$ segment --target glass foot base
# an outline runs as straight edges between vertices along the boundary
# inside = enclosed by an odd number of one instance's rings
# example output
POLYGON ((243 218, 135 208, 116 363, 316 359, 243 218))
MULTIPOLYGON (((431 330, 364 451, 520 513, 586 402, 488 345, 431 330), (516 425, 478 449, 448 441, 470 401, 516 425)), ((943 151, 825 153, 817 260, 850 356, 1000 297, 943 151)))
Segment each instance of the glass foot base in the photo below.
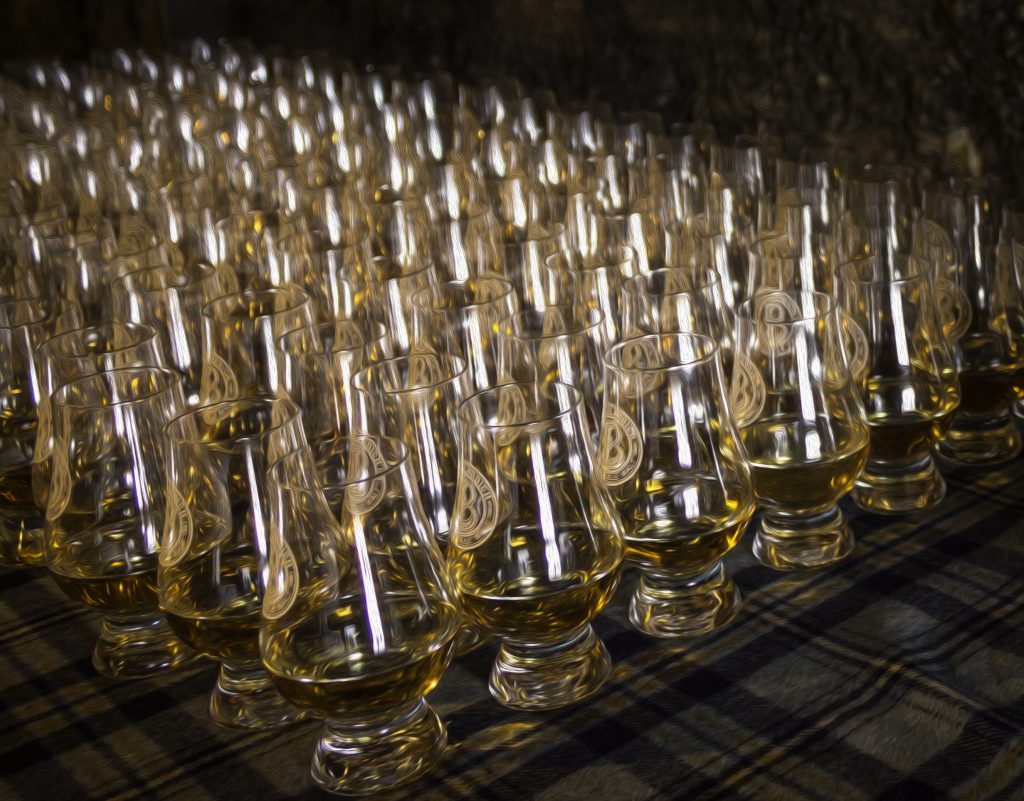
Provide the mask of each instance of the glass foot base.
POLYGON ((309 713, 293 706, 277 691, 270 676, 260 662, 235 664, 223 663, 209 701, 210 717, 219 724, 231 727, 260 730, 284 726, 308 717, 309 713))
POLYGON ((722 563, 718 562, 708 570, 698 575, 685 578, 642 573, 630 604, 629 619, 633 626, 642 632, 655 637, 669 638, 698 636, 722 627, 734 618, 741 605, 741 594, 726 573, 722 563))
POLYGON ((946 483, 937 469, 933 458, 929 456, 924 462, 903 472, 892 470, 873 470, 870 462, 858 480, 852 493, 852 498, 859 507, 867 511, 883 514, 905 514, 927 509, 940 503, 946 494, 946 483))
POLYGON ((965 465, 998 465, 1012 460, 1020 454, 1022 447, 1022 441, 1020 433, 1009 417, 1004 422, 996 426, 975 429, 957 425, 958 421, 954 421, 954 425, 938 445, 938 451, 941 456, 954 463, 965 465))
POLYGON ((194 663, 202 657, 176 637, 161 614, 131 616, 105 616, 102 621, 100 634, 92 655, 93 666, 101 675, 115 679, 144 678, 194 663))
POLYGON ((423 699, 377 723, 347 724, 339 720, 326 720, 314 754, 311 772, 315 782, 323 789, 336 794, 355 797, 377 795, 402 786, 422 775, 442 756, 447 743, 446 728, 433 710, 423 699))
POLYGON ((611 669, 611 660, 606 648, 594 632, 589 623, 558 643, 535 644, 504 640, 491 672, 489 686, 492 696, 505 707, 526 710, 552 709, 575 703, 595 693, 608 679, 611 669))
POLYGON ((764 511, 752 547, 754 555, 764 564, 778 570, 798 570, 825 567, 840 561, 853 551, 854 538, 840 510, 835 507, 830 511, 810 517, 784 517, 764 511))

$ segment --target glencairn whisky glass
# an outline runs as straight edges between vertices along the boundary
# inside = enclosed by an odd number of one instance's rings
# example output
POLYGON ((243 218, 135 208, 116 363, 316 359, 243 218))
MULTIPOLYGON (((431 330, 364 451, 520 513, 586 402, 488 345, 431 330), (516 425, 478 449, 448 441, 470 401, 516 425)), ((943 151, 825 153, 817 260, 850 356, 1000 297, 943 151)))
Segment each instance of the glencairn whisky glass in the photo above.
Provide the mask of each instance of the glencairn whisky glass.
POLYGON ((114 321, 152 325, 159 335, 162 351, 169 357, 168 366, 177 370, 182 377, 184 392, 189 403, 195 403, 198 399, 200 373, 201 345, 199 318, 201 303, 186 304, 187 282, 184 276, 172 272, 165 266, 144 268, 124 274, 113 282, 111 288, 111 303, 114 321))
POLYGON ((364 320, 381 316, 384 311, 375 304, 376 298, 371 297, 369 282, 371 278, 370 270, 369 239, 368 235, 363 243, 312 251, 310 255, 316 265, 314 272, 319 284, 311 292, 321 321, 344 319, 364 320))
POLYGON ((840 306, 850 322, 864 335, 864 374, 856 376, 866 412, 870 433, 869 460, 851 495, 864 510, 886 513, 903 513, 926 509, 942 501, 946 486, 932 455, 932 447, 945 436, 960 400, 954 349, 944 330, 936 297, 935 280, 931 266, 915 256, 868 257, 845 264, 840 270, 840 306))
POLYGON ((607 354, 603 411, 597 470, 623 518, 627 559, 639 568, 641 576, 630 603, 630 620, 637 629, 657 637, 695 636, 712 631, 732 619, 740 607, 740 596, 722 561, 742 535, 754 511, 754 493, 743 447, 731 416, 718 348, 713 339, 695 332, 641 335, 613 346, 607 354))
POLYGON ((164 488, 167 507, 162 534, 157 574, 160 605, 172 629, 191 648, 222 663, 209 703, 210 717, 223 725, 259 729, 282 725, 305 716, 278 694, 260 659, 259 640, 260 612, 268 572, 270 494, 267 488, 268 461, 303 445, 298 408, 288 400, 256 397, 235 401, 226 401, 193 409, 171 420, 166 427, 168 457, 164 488))
POLYGON ((347 795, 369 795, 403 785, 426 771, 440 756, 446 744, 445 726, 424 699, 446 669, 461 619, 461 607, 417 498, 407 448, 395 439, 356 436, 338 449, 343 461, 330 489, 342 498, 333 508, 318 480, 307 450, 286 455, 270 469, 272 491, 269 581, 262 605, 261 646, 263 661, 283 695, 297 705, 326 718, 313 758, 312 777, 322 788, 347 795))
POLYGON ((311 443, 366 431, 366 407, 354 394, 353 381, 366 362, 366 344, 359 326, 349 319, 319 325, 314 329, 302 327, 286 333, 278 339, 277 347, 282 369, 281 387, 300 409, 307 441, 311 443))
POLYGON ((625 308, 624 303, 626 282, 637 274, 636 257, 632 247, 619 245, 610 247, 592 261, 572 265, 561 252, 548 258, 549 269, 557 273, 568 273, 572 275, 572 285, 575 298, 573 302, 581 303, 601 311, 606 340, 610 345, 620 341, 624 335, 625 308))
POLYGON ((517 312, 518 306, 512 284, 503 278, 493 275, 484 275, 461 282, 447 282, 421 290, 412 298, 415 309, 415 340, 419 347, 441 353, 449 353, 458 357, 466 364, 471 389, 482 390, 499 383, 498 338, 497 332, 501 321, 517 312))
POLYGON ((390 338, 392 351, 396 356, 408 354, 415 344, 416 319, 417 309, 414 298, 426 289, 437 286, 438 282, 436 270, 432 262, 414 264, 405 268, 399 263, 386 258, 375 258, 371 263, 369 283, 372 303, 383 310, 384 321, 390 338))
POLYGON ((275 343, 282 334, 301 327, 313 330, 315 318, 310 298, 298 288, 249 289, 215 299, 203 307, 203 363, 201 376, 200 397, 202 404, 260 394, 276 395, 281 389, 281 369, 275 343))
POLYGON ((32 474, 34 452, 43 405, 49 404, 49 398, 44 394, 38 367, 37 348, 51 332, 54 321, 40 297, 20 299, 0 300, 0 565, 43 565, 43 519, 34 501, 32 474))
POLYGON ((615 241, 629 247, 633 250, 637 272, 643 273, 666 266, 663 260, 665 233, 655 212, 654 201, 647 197, 640 197, 631 202, 629 210, 621 214, 609 215, 608 220, 614 232, 612 236, 615 241))
POLYGON ((355 377, 354 387, 366 397, 377 430, 394 433, 410 450, 410 463, 417 480, 420 500, 435 537, 443 549, 447 547, 455 502, 458 455, 458 432, 457 411, 460 404, 470 394, 466 363, 451 354, 417 351, 406 356, 388 359, 367 367, 355 377))
POLYGON ((561 223, 549 228, 532 227, 525 232, 526 239, 506 244, 504 250, 504 274, 514 287, 520 308, 543 310, 547 305, 567 303, 566 288, 562 280, 568 277, 567 272, 557 269, 557 263, 549 266, 548 259, 553 255, 565 252, 565 229, 561 223))
POLYGON ((463 281, 487 272, 500 273, 503 253, 499 227, 493 213, 485 203, 469 211, 468 216, 458 219, 441 221, 434 229, 437 258, 441 271, 442 279, 448 281, 463 281))
POLYGON ((656 333, 682 333, 691 332, 707 334, 721 345, 724 368, 730 366, 731 346, 733 324, 732 311, 726 303, 718 273, 712 268, 664 268, 636 275, 624 285, 624 328, 629 335, 656 333))
POLYGON ((458 487, 448 555, 449 567, 467 612, 482 629, 502 639, 501 647, 490 676, 490 692, 502 705, 522 709, 550 709, 574 703, 598 691, 610 674, 610 657, 589 622, 613 595, 623 557, 622 524, 594 470, 589 434, 579 390, 558 382, 544 385, 506 383, 472 396, 459 408, 460 448, 458 487))
MULTIPOLYGON (((368 367, 355 378, 355 386, 367 407, 377 412, 374 430, 395 433, 408 449, 421 504, 434 536, 443 551, 447 551, 456 497, 459 431, 457 416, 458 407, 471 392, 466 364, 456 356, 417 350, 407 356, 383 361, 368 367)), ((454 646, 456 654, 466 653, 484 641, 484 634, 470 621, 464 620, 454 646)))
POLYGON ((985 193, 973 190, 968 196, 966 206, 966 246, 961 252, 955 276, 956 285, 966 298, 966 324, 958 341, 959 355, 960 404, 945 438, 938 445, 939 454, 954 462, 970 465, 996 465, 1015 458, 1021 452, 1022 440, 1012 416, 1012 405, 1018 396, 1022 366, 1018 344, 1008 328, 1005 312, 993 302, 998 296, 999 270, 996 260, 997 232, 995 214, 985 193))
POLYGON ((756 497, 763 512, 753 545, 754 554, 768 566, 783 570, 818 567, 834 563, 849 555, 853 546, 852 534, 836 502, 853 488, 868 457, 869 431, 861 398, 853 376, 863 374, 863 332, 854 340, 861 343, 857 352, 848 353, 841 319, 831 298, 816 292, 776 290, 761 291, 737 309, 736 340, 730 395, 734 419, 747 453, 756 497))
POLYGON ((371 242, 374 255, 385 258, 399 266, 403 272, 412 272, 416 267, 430 262, 432 258, 430 222, 426 207, 417 200, 410 198, 401 198, 388 202, 375 203, 370 209, 374 225, 371 242))
POLYGON ((499 362, 502 381, 544 384, 555 381, 573 386, 581 392, 590 432, 597 437, 604 374, 603 357, 609 346, 601 311, 581 304, 573 305, 551 305, 542 310, 525 309, 499 324, 499 362))
POLYGON ((92 661, 98 672, 113 679, 149 676, 194 660, 195 655, 173 633, 158 608, 157 557, 165 510, 163 478, 166 452, 162 426, 185 407, 178 375, 166 369, 129 367, 98 373, 64 384, 54 395, 55 442, 46 514, 45 555, 50 574, 67 597, 104 613, 92 661))
POLYGON ((164 367, 164 355, 156 329, 146 324, 108 323, 96 326, 77 327, 59 332, 39 346, 36 356, 40 385, 40 399, 32 471, 33 494, 39 510, 45 513, 50 489, 52 457, 56 435, 53 419, 53 397, 59 387, 76 379, 122 367, 164 367))

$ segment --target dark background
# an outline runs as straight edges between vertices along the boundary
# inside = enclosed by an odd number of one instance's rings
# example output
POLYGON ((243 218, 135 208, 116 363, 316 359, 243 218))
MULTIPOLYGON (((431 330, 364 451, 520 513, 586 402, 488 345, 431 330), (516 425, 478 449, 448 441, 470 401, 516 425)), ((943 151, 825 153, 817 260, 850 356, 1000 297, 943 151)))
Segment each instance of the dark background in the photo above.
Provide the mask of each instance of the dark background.
POLYGON ((678 2, 666 0, 452 0, 448 2, 402 0, 2 0, 7 19, 0 27, 0 46, 8 58, 48 54, 84 58, 94 49, 139 45, 150 49, 173 48, 192 36, 244 38, 263 48, 325 51, 356 64, 397 64, 407 73, 439 66, 467 79, 511 73, 530 85, 552 86, 563 101, 606 99, 618 109, 658 109, 668 121, 707 122, 724 135, 761 130, 776 132, 835 131, 854 137, 878 157, 933 156, 967 131, 980 150, 984 169, 1003 174, 1012 189, 1024 187, 1024 4, 981 0, 826 0, 814 3, 773 0, 678 2))

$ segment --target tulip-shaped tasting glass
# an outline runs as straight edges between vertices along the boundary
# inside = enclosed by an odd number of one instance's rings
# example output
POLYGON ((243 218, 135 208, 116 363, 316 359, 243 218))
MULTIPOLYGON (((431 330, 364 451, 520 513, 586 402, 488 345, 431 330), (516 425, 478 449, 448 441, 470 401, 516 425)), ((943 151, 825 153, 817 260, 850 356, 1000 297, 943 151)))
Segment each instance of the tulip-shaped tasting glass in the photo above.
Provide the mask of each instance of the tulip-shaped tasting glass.
POLYGON ((202 309, 205 304, 223 295, 238 291, 236 276, 225 268, 218 268, 203 262, 196 262, 183 274, 176 274, 166 267, 149 267, 127 273, 113 283, 111 294, 115 320, 152 325, 157 330, 169 365, 181 373, 186 400, 192 405, 198 403, 202 364, 202 309))
POLYGON ((249 289, 215 299, 203 307, 203 361, 200 386, 200 401, 204 404, 256 394, 278 394, 281 390, 281 366, 275 343, 280 336, 301 327, 313 332, 315 323, 311 300, 303 291, 295 287, 263 289, 249 289))
POLYGON ((691 636, 706 633, 730 621, 740 606, 740 595, 721 561, 741 537, 754 511, 754 493, 744 451, 732 419, 718 349, 713 340, 697 333, 645 335, 615 345, 606 356, 605 394, 597 470, 622 516, 628 558, 642 573, 630 605, 630 621, 641 631, 659 637, 691 636))
POLYGON ((33 461, 40 428, 39 420, 48 420, 49 397, 45 394, 37 356, 40 344, 52 332, 55 319, 46 310, 41 298, 0 300, 0 565, 43 565, 43 519, 36 505, 33 490, 33 461))
POLYGON ((367 409, 353 390, 353 380, 364 364, 367 348, 359 325, 350 319, 318 324, 314 329, 304 326, 284 334, 277 341, 278 358, 281 365, 281 387, 300 409, 307 440, 310 444, 365 431, 367 409))
POLYGON ((41 395, 32 472, 33 491, 37 507, 45 514, 51 480, 51 467, 55 436, 53 420, 54 395, 58 388, 71 381, 90 375, 124 367, 164 367, 164 356, 156 329, 150 325, 109 323, 96 326, 78 327, 58 333, 41 344, 36 353, 41 395))
POLYGON ((321 787, 341 794, 368 795, 403 785, 428 769, 439 757, 446 743, 445 727, 423 698, 438 682, 449 661, 461 617, 460 604, 419 503, 406 447, 395 439, 362 436, 352 438, 338 451, 344 463, 334 467, 335 481, 329 488, 320 484, 308 450, 286 455, 271 468, 271 525, 269 582, 262 609, 261 648, 264 662, 282 694, 292 702, 327 718, 314 754, 312 776, 321 787), (323 490, 341 497, 336 503, 323 490))
POLYGON ((467 370, 464 362, 455 356, 418 351, 406 356, 388 359, 368 367, 355 377, 355 388, 362 394, 375 428, 395 435, 409 448, 411 465, 418 484, 419 497, 436 539, 443 550, 447 547, 455 502, 458 459, 458 407, 469 394, 467 370))
POLYGON ((884 513, 908 513, 935 505, 945 496, 945 483, 936 466, 931 448, 945 436, 960 400, 954 349, 946 334, 936 296, 934 273, 929 264, 913 256, 892 255, 859 259, 841 266, 839 276, 840 305, 848 320, 864 338, 860 344, 866 359, 864 374, 856 375, 870 430, 869 460, 853 491, 853 498, 863 509, 884 513))
POLYGON ((852 373, 863 370, 862 355, 848 356, 844 331, 849 322, 841 318, 830 297, 816 292, 774 290, 763 291, 741 304, 737 312, 737 337, 730 394, 734 418, 749 460, 755 493, 763 514, 753 545, 754 554, 767 565, 783 570, 823 566, 841 560, 851 552, 854 539, 836 502, 852 489, 868 458, 869 431, 861 398, 852 373))
MULTIPOLYGON (((356 377, 355 385, 378 430, 395 434, 410 450, 411 463, 418 487, 419 497, 435 538, 443 551, 447 551, 456 497, 459 431, 457 413, 459 405, 469 394, 467 369, 464 362, 455 356, 418 351, 406 356, 385 360, 369 367, 356 377)), ((484 634, 470 621, 465 621, 455 643, 455 653, 466 653, 484 641, 484 634)))
POLYGON ((542 384, 503 384, 467 399, 459 410, 461 436, 458 487, 448 561, 467 611, 480 626, 503 640, 490 677, 491 694, 502 704, 521 709, 547 709, 574 703, 598 690, 610 674, 610 658, 589 623, 611 597, 618 580, 623 555, 622 524, 594 470, 590 441, 580 391, 561 383, 542 384))
POLYGON ((69 597, 104 613, 99 640, 93 654, 93 665, 101 674, 114 678, 144 677, 191 661, 195 656, 172 632, 157 605, 157 555, 165 508, 163 479, 166 453, 163 425, 185 407, 177 374, 161 368, 123 368, 84 377, 62 386, 54 396, 55 438, 47 509, 45 550, 48 566, 59 587, 69 597))
POLYGON ((194 649, 221 662, 220 674, 210 697, 209 709, 212 719, 224 725, 261 729, 287 724, 304 714, 280 697, 260 660, 259 641, 260 611, 268 569, 270 497, 266 487, 268 461, 303 444, 298 409, 290 400, 254 397, 237 401, 226 401, 193 409, 171 420, 165 428, 169 455, 164 487, 167 504, 158 570, 159 601, 173 630, 194 649))
POLYGON ((590 433, 597 437, 604 372, 603 357, 609 346, 600 310, 581 304, 565 306, 550 305, 542 310, 527 309, 501 322, 498 328, 500 373, 503 381, 545 383, 555 381, 568 384, 581 391, 590 433))
POLYGON ((973 193, 968 199, 965 244, 954 278, 957 288, 962 291, 968 312, 958 344, 960 355, 959 374, 961 400, 945 438, 938 445, 939 454, 954 462, 967 465, 996 465, 1013 459, 1021 452, 1022 438, 1012 418, 1012 406, 1021 391, 1021 379, 1024 369, 1020 332, 1013 331, 1012 317, 1007 317, 1001 298, 1011 260, 997 258, 997 235, 991 198, 973 193))
POLYGON ((448 282, 422 290, 414 296, 415 316, 415 338, 417 346, 439 352, 446 352, 458 357, 466 364, 470 387, 476 391, 488 388, 499 382, 498 341, 497 331, 501 321, 515 313, 518 307, 514 290, 510 282, 498 276, 485 275, 458 282, 448 282))
POLYGON ((405 266, 382 257, 372 260, 368 281, 371 305, 382 310, 390 341, 390 352, 396 355, 406 355, 415 345, 415 325, 417 309, 413 299, 421 292, 438 284, 436 268, 432 262, 416 263, 405 266))
POLYGON ((613 246, 595 255, 592 261, 572 265, 561 252, 548 258, 547 264, 552 271, 572 272, 572 283, 578 302, 599 310, 602 314, 606 341, 612 345, 626 336, 624 328, 625 318, 625 283, 638 272, 636 255, 632 248, 625 246, 613 246))

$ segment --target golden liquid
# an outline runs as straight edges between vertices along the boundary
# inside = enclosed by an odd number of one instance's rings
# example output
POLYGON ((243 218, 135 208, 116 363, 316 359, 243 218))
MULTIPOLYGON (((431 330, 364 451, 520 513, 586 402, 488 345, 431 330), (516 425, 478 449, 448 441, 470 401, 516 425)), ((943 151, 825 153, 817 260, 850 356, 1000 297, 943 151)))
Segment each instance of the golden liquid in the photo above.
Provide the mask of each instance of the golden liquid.
POLYGON ((14 417, 9 413, 0 413, 0 507, 10 515, 26 515, 35 513, 36 509, 32 486, 32 458, 36 429, 36 420, 32 418, 27 420, 14 417))
MULTIPOLYGON (((961 341, 962 367, 960 372, 961 400, 959 411, 973 417, 995 417, 1005 414, 1009 405, 1017 398, 1024 368, 1019 362, 1007 358, 1005 351, 1005 340, 998 334, 969 334, 961 341)), ((997 329, 1004 324, 997 317, 992 324, 997 329)))
POLYGON ((590 621, 611 598, 619 578, 619 567, 617 564, 610 572, 577 577, 578 585, 546 593, 538 584, 524 581, 508 583, 497 588, 494 594, 482 595, 466 592, 462 596, 465 609, 479 625, 496 635, 522 639, 548 639, 569 633, 590 621))
MULTIPOLYGON (((827 510, 852 489, 868 458, 869 438, 866 430, 839 419, 832 419, 833 440, 826 454, 811 459, 795 434, 800 424, 790 416, 761 420, 740 432, 748 453, 755 493, 759 501, 801 514, 827 510)), ((802 441, 806 443, 809 435, 805 433, 802 441)), ((819 435, 818 446, 823 447, 819 435)))
POLYGON ((365 595, 353 595, 337 599, 331 609, 314 614, 286 627, 265 621, 262 636, 264 662, 281 694, 295 704, 328 715, 368 716, 408 705, 423 697, 437 684, 449 661, 453 639, 461 618, 454 604, 413 595, 383 594, 374 598, 375 605, 368 607, 365 595))
POLYGON ((720 559, 735 546, 745 529, 753 511, 752 505, 741 517, 703 518, 690 521, 687 527, 682 529, 655 529, 653 525, 647 526, 626 537, 627 554, 630 560, 645 567, 667 570, 687 571, 709 566, 720 559))
POLYGON ((95 507, 82 508, 70 503, 57 520, 47 529, 49 567, 58 584, 69 598, 112 613, 151 610, 157 610, 156 553, 147 551, 146 537, 156 538, 159 532, 143 530, 133 502, 127 492, 103 501, 103 526, 97 526, 97 513, 95 507))
POLYGON ((864 399, 870 431, 870 459, 874 461, 897 462, 921 457, 937 442, 944 437, 950 426, 960 401, 954 374, 938 376, 911 365, 908 377, 887 379, 871 377, 867 380, 864 399))
POLYGON ((156 570, 145 571, 145 572, 114 574, 98 577, 69 576, 51 571, 53 577, 60 588, 68 598, 109 613, 120 613, 157 610, 157 591, 156 570))
POLYGON ((645 480, 638 486, 631 482, 613 489, 611 494, 625 524, 627 553, 631 561, 650 568, 688 572, 709 566, 727 553, 737 542, 754 510, 754 498, 746 476, 736 458, 720 449, 717 455, 717 472, 698 472, 694 469, 681 470, 679 464, 677 435, 674 427, 657 432, 648 449, 651 456, 642 467, 645 480))
POLYGON ((1021 383, 1021 369, 1014 367, 991 367, 965 370, 960 373, 961 397, 959 411, 970 416, 983 417, 998 416, 1005 413, 1008 407, 1017 397, 1017 388, 1021 383))
POLYGON ((0 470, 0 506, 9 511, 30 510, 34 513, 36 509, 32 487, 32 464, 27 462, 7 469, 0 470))
POLYGON ((0 563, 42 565, 45 560, 43 541, 43 516, 35 505, 32 490, 32 465, 20 464, 0 473, 0 536, 4 537, 0 545, 0 563))
POLYGON ((622 556, 618 541, 605 531, 595 529, 592 536, 581 526, 560 527, 554 540, 558 555, 557 560, 545 549, 551 545, 535 528, 520 527, 505 534, 496 532, 477 548, 452 553, 450 563, 453 576, 461 592, 465 610, 477 623, 495 635, 527 639, 544 639, 570 632, 591 620, 610 598, 618 581, 622 556))
POLYGON ((260 659, 259 640, 260 614, 256 613, 244 617, 194 618, 181 616, 165 611, 165 615, 171 628, 178 637, 194 649, 204 654, 223 661, 248 661, 260 659))
POLYGON ((903 461, 925 454, 939 441, 943 439, 952 422, 956 409, 954 408, 940 415, 930 416, 924 413, 902 413, 898 414, 876 413, 867 415, 870 428, 870 458, 885 461, 903 461))
POLYGON ((237 661, 259 659, 258 635, 260 622, 259 560, 250 547, 243 547, 227 550, 218 547, 169 567, 161 568, 160 593, 161 605, 172 628, 179 637, 196 650, 218 659, 237 661))

